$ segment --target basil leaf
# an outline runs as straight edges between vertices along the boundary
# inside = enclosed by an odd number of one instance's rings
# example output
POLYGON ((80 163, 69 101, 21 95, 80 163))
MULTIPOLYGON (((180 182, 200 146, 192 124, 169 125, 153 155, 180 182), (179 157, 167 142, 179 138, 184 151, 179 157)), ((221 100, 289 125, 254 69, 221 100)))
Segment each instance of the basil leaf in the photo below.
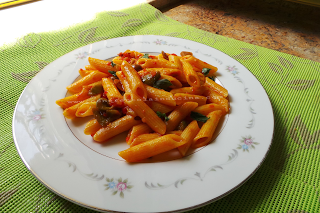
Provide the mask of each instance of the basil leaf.
POLYGON ((192 111, 190 115, 192 119, 193 119, 197 121, 203 122, 205 123, 209 118, 202 114, 197 112, 192 111))
POLYGON ((118 78, 115 71, 107 71, 114 76, 114 77, 118 79, 118 78))
POLYGON ((209 76, 211 77, 207 77, 210 79, 214 81, 215 81, 215 77, 213 76, 209 76))
POLYGON ((112 67, 116 66, 116 65, 112 60, 111 65, 112 67))
POLYGON ((174 85, 167 79, 161 79, 157 81, 156 81, 153 86, 154 87, 160 89, 167 90, 170 86, 174 85))
POLYGON ((208 75, 211 69, 207 68, 203 68, 202 70, 202 74, 206 75, 204 76, 208 75))
POLYGON ((164 113, 162 113, 158 111, 156 113, 158 117, 163 118, 164 118, 165 121, 168 121, 169 120, 169 116, 168 118, 167 115, 164 113))
POLYGON ((140 58, 149 58, 149 54, 145 54, 140 58))

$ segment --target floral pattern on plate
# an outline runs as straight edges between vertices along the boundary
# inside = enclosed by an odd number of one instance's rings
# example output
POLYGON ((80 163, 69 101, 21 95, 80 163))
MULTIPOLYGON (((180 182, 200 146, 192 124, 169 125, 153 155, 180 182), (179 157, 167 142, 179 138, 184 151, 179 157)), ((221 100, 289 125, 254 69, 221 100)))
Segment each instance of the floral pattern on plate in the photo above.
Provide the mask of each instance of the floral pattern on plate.
POLYGON ((107 184, 104 184, 105 188, 106 186, 105 190, 109 190, 109 188, 112 192, 112 195, 116 195, 119 191, 119 196, 122 198, 124 198, 124 192, 126 191, 130 191, 130 189, 134 186, 129 184, 128 179, 121 180, 123 179, 121 178, 120 178, 116 180, 114 178, 108 179, 110 178, 106 178, 107 184))
POLYGON ((239 141, 241 142, 237 148, 238 149, 242 149, 245 153, 245 151, 248 152, 249 152, 250 149, 255 149, 255 145, 257 145, 260 143, 253 141, 255 140, 251 137, 253 136, 247 136, 245 137, 241 137, 243 138, 239 141))

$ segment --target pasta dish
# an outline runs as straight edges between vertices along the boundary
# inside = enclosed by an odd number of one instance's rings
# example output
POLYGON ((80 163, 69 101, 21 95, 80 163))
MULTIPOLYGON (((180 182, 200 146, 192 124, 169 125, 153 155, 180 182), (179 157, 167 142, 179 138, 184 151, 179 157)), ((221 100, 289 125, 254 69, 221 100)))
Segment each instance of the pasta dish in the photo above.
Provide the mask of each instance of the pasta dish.
POLYGON ((118 152, 119 156, 128 162, 137 162, 173 149, 177 149, 183 158, 190 148, 198 148, 206 145, 212 141, 212 137, 221 118, 229 112, 228 91, 215 81, 215 74, 219 69, 197 58, 190 52, 181 52, 180 56, 163 52, 158 55, 151 55, 129 50, 120 53, 110 61, 89 57, 87 66, 79 70, 80 78, 66 88, 71 95, 55 101, 63 110, 63 115, 68 119, 91 116, 93 118, 85 125, 84 134, 91 135, 95 143, 106 143, 115 136, 124 132, 129 131, 126 140, 129 149, 118 152))

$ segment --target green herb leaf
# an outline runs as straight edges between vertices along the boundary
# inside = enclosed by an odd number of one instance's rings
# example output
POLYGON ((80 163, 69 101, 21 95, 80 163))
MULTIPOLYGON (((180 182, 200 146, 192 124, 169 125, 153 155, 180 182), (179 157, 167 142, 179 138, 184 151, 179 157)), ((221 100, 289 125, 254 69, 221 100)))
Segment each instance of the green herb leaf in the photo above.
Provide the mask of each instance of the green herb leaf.
POLYGON ((165 113, 162 113, 158 111, 155 113, 159 116, 157 117, 164 118, 165 121, 168 121, 169 120, 169 116, 168 118, 165 113))
POLYGON ((203 122, 205 123, 209 118, 202 114, 197 112, 192 111, 190 115, 192 119, 193 119, 197 121, 203 122))
POLYGON ((207 77, 210 79, 214 81, 215 81, 215 77, 213 76, 209 76, 211 77, 207 77))
POLYGON ((202 70, 202 74, 206 75, 204 76, 208 75, 211 69, 207 68, 203 68, 202 70))
POLYGON ((167 79, 161 79, 157 81, 156 81, 153 86, 154 87, 160 89, 167 90, 170 86, 174 85, 167 79))
POLYGON ((107 71, 115 77, 118 78, 115 71, 109 71, 111 70, 107 71))
POLYGON ((112 67, 116 66, 116 65, 112 60, 111 65, 112 67))
POLYGON ((149 54, 145 54, 140 58, 149 58, 149 54))

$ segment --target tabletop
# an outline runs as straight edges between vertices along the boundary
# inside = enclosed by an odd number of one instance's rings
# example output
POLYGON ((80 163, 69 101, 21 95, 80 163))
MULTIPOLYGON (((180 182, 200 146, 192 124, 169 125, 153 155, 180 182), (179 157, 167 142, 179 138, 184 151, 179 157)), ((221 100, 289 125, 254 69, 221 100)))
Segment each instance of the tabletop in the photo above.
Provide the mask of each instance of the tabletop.
MULTIPOLYGON (((187 212, 266 212, 307 213, 320 211, 319 159, 320 153, 320 42, 320 8, 316 5, 308 5, 290 1, 279 0, 213 1, 205 0, 175 1, 141 0, 116 2, 112 3, 98 0, 89 3, 75 1, 48 0, 33 2, 0 10, 0 20, 8 20, 2 23, 0 39, 0 113, 1 117, 0 140, 0 212, 90 212, 90 210, 67 200, 50 191, 33 176, 20 158, 13 140, 12 129, 12 122, 14 110, 20 95, 32 78, 50 63, 73 50, 95 42, 118 37, 137 35, 163 35, 191 40, 210 46, 226 54, 239 62, 249 70, 262 85, 269 97, 273 109, 275 124, 272 145, 266 158, 257 171, 247 182, 230 194, 219 200, 187 212)), ((238 78, 241 74, 236 67, 226 67, 224 71, 238 78)), ((39 110, 35 116, 42 118, 39 110)))
POLYGON ((264 1, 218 1, 212 1, 202 0, 200 1, 178 1, 177 3, 166 6, 159 5, 162 12, 167 16, 178 21, 195 27, 199 29, 256 45, 308 59, 319 62, 320 29, 319 24, 319 5, 313 6, 287 1, 274 1, 270 0, 264 1))

